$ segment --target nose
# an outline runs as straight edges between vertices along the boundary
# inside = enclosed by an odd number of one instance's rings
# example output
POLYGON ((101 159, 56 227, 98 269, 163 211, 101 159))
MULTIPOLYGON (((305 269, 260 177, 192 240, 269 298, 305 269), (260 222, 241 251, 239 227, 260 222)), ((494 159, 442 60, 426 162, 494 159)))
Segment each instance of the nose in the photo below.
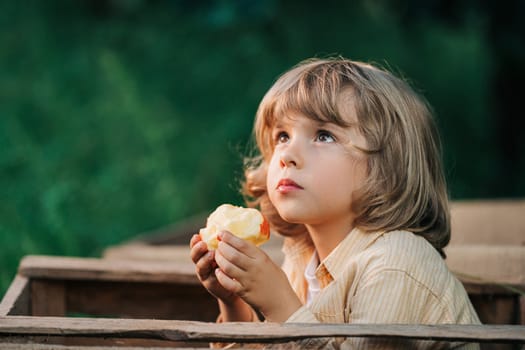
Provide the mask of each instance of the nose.
POLYGON ((287 145, 286 149, 282 150, 279 160, 280 166, 281 168, 290 167, 301 168, 303 163, 302 152, 299 148, 298 142, 299 141, 295 140, 287 145))
POLYGON ((295 160, 291 156, 289 153, 290 152, 283 152, 283 154, 281 154, 280 160, 280 164, 281 168, 290 167, 297 167, 297 164, 295 160))

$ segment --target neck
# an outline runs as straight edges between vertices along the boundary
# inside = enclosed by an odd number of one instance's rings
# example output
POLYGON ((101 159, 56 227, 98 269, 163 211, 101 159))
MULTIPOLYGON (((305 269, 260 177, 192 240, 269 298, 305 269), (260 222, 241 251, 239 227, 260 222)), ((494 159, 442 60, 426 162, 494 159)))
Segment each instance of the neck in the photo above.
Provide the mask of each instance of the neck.
POLYGON ((309 233, 319 257, 319 261, 323 261, 350 232, 353 228, 353 217, 351 218, 346 218, 343 220, 330 222, 317 225, 305 225, 309 233))

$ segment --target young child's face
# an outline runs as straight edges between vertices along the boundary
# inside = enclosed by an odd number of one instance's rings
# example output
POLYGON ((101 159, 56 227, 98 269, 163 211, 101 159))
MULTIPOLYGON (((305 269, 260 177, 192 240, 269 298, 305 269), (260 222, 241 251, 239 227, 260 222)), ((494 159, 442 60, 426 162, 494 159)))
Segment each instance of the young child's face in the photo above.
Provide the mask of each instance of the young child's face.
POLYGON ((339 220, 346 222, 353 219, 351 208, 353 192, 362 185, 367 173, 366 156, 348 145, 350 141, 359 146, 365 146, 364 139, 354 127, 342 127, 332 123, 321 123, 298 113, 290 113, 279 121, 272 131, 272 135, 275 146, 268 166, 267 187, 269 198, 283 219, 289 222, 310 225, 318 225, 339 220))

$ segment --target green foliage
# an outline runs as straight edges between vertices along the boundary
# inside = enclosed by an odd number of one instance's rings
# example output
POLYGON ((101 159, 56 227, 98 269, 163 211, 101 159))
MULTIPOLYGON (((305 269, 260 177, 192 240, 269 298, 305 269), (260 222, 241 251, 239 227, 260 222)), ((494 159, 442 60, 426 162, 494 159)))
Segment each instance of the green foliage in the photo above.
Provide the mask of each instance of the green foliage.
POLYGON ((225 202, 242 203, 237 186, 257 104, 278 74, 307 57, 335 54, 387 65, 409 77, 434 106, 442 129, 452 193, 456 197, 498 196, 497 190, 484 186, 494 178, 491 167, 497 154, 491 142, 489 104, 490 56, 480 22, 472 21, 453 28, 435 20, 409 23, 382 2, 354 2, 338 7, 329 1, 325 5, 270 1, 211 1, 202 6, 182 1, 90 1, 27 1, 22 5, 7 1, 0 5, 0 208, 1 296, 10 282, 23 254, 97 255, 109 245, 126 240, 140 232, 165 225, 225 202))

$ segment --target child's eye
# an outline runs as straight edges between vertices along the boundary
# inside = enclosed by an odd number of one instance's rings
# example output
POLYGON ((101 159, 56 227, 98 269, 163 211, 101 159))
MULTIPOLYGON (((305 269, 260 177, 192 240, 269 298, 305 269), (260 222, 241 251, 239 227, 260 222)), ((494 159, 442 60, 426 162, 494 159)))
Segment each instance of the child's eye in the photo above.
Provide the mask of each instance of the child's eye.
POLYGON ((328 143, 335 142, 335 138, 330 132, 323 130, 319 130, 321 131, 318 131, 316 139, 321 142, 326 143, 328 143))
POLYGON ((286 132, 282 131, 276 133, 275 140, 276 144, 279 144, 288 142, 289 138, 289 136, 286 132))

